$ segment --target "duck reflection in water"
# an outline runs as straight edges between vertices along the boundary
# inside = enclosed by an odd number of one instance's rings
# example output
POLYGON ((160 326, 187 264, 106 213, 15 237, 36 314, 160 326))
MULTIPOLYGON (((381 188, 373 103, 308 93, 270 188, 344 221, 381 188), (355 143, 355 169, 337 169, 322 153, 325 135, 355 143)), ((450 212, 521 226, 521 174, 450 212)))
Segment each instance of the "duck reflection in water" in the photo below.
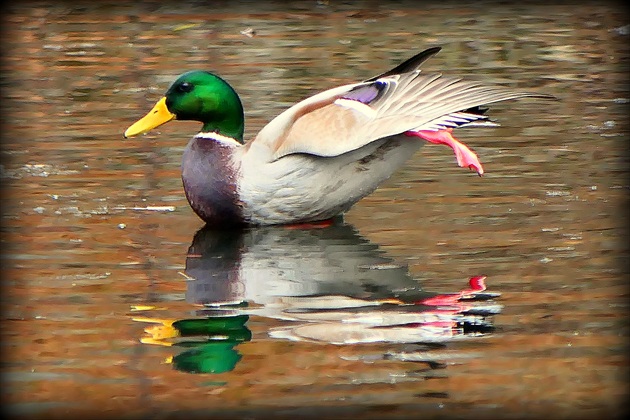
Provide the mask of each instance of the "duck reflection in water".
POLYGON ((422 290, 418 281, 410 276, 407 267, 397 264, 376 245, 359 235, 354 227, 337 218, 331 225, 308 228, 274 227, 253 228, 241 231, 219 231, 203 228, 195 234, 186 259, 187 301, 201 307, 196 318, 176 320, 137 319, 160 324, 147 328, 143 342, 157 344, 174 343, 183 347, 193 347, 172 358, 175 368, 191 372, 219 373, 232 370, 241 357, 235 347, 240 343, 251 340, 251 333, 245 324, 251 315, 289 321, 286 326, 269 329, 269 337, 301 341, 311 341, 341 344, 384 342, 397 343, 438 343, 492 331, 492 316, 502 309, 492 300, 499 295, 485 291, 485 276, 473 277, 469 280, 470 287, 454 294, 438 294, 422 290))

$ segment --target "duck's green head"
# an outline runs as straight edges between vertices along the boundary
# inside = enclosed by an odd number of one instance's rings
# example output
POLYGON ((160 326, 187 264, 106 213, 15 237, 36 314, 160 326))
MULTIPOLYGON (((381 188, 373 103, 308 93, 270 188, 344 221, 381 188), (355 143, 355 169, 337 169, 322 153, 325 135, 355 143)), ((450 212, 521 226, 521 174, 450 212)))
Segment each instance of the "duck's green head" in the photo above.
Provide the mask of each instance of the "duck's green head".
POLYGON ((242 105, 240 99, 232 87, 220 77, 205 71, 191 71, 180 76, 170 87, 163 98, 159 100, 150 112, 127 129, 124 134, 125 138, 145 133, 173 119, 200 121, 203 125, 201 132, 216 132, 243 142, 244 118, 242 105))

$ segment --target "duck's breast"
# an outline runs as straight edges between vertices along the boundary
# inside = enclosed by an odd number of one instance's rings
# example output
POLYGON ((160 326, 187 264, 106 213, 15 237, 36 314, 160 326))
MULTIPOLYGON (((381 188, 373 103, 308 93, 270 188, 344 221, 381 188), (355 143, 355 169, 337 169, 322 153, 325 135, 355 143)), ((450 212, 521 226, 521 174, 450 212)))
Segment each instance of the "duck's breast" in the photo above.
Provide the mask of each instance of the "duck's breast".
POLYGON ((190 140, 184 152, 182 162, 182 178, 184 190, 187 198, 193 210, 209 225, 223 226, 243 223, 243 214, 237 191, 237 184, 239 171, 232 158, 235 149, 239 146, 237 142, 232 143, 198 135, 190 140))

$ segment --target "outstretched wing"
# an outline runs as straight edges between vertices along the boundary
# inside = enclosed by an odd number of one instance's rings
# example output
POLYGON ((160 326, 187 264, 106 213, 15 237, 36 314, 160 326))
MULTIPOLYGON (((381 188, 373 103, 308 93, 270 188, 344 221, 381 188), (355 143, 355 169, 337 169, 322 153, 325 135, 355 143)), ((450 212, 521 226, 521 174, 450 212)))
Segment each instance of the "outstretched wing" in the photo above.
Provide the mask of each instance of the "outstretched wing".
POLYGON ((266 144, 272 152, 272 160, 293 153, 305 153, 322 156, 336 156, 360 148, 373 141, 412 130, 435 130, 463 125, 488 118, 481 112, 476 112, 478 106, 495 102, 525 97, 550 97, 546 95, 527 92, 517 92, 502 88, 445 76, 438 73, 423 74, 416 67, 438 51, 433 49, 424 52, 405 62, 388 72, 364 82, 343 86, 326 91, 298 103, 274 119, 262 130, 254 141, 266 144), (398 69, 406 72, 399 74, 398 69))

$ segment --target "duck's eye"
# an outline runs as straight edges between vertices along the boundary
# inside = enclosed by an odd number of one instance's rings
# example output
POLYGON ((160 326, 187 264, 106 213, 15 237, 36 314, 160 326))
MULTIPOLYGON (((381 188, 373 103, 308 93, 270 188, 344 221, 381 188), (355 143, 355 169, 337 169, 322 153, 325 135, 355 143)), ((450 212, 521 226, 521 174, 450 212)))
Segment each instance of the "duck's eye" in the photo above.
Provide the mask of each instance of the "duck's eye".
POLYGON ((191 83, 187 82, 182 82, 177 86, 177 90, 180 92, 186 93, 191 91, 193 90, 193 86, 191 83))

